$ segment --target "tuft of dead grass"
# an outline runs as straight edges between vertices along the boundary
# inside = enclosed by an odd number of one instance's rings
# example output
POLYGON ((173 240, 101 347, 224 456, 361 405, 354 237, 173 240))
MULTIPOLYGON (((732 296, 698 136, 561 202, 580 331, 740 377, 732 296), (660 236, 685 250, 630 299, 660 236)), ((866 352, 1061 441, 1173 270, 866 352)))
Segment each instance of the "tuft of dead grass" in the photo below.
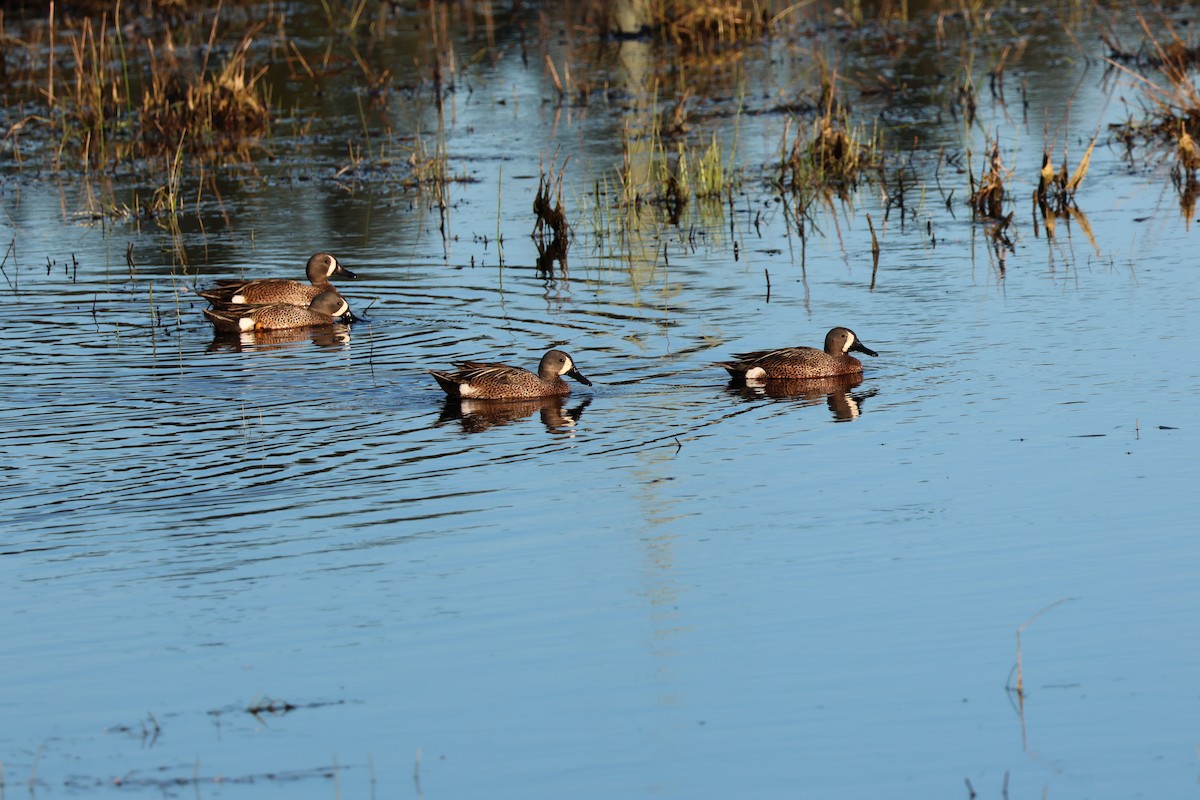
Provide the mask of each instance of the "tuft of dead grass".
POLYGON ((779 179, 782 186, 794 193, 809 193, 820 190, 831 190, 843 197, 858 185, 863 176, 870 170, 876 169, 882 162, 877 137, 861 127, 853 128, 844 112, 836 113, 831 109, 815 120, 807 130, 798 130, 788 147, 786 126, 784 136, 785 148, 781 158, 779 179))
POLYGON ((1075 207, 1075 196, 1090 167, 1090 160, 1097 140, 1094 136, 1075 170, 1068 175, 1067 168, 1067 157, 1064 151, 1062 164, 1057 171, 1053 168, 1049 151, 1044 151, 1037 189, 1034 193, 1034 200, 1041 209, 1044 216, 1048 209, 1061 214, 1075 207))
MULTIPOLYGON (((986 167, 977 183, 973 171, 969 171, 969 178, 971 185, 971 194, 969 202, 975 219, 998 221, 1006 218, 1004 207, 1006 198, 1005 181, 1010 171, 1004 168, 1001 159, 998 141, 992 141, 984 158, 986 167)), ((968 165, 970 161, 970 153, 968 153, 968 165)))
POLYGON ((253 141, 268 132, 270 120, 268 98, 260 83, 267 67, 250 65, 250 54, 255 31, 245 35, 222 64, 212 71, 190 72, 173 56, 167 65, 151 56, 151 63, 161 67, 150 71, 150 79, 143 91, 139 116, 141 127, 140 155, 154 154, 182 140, 188 153, 218 156, 225 154, 248 160, 253 141))

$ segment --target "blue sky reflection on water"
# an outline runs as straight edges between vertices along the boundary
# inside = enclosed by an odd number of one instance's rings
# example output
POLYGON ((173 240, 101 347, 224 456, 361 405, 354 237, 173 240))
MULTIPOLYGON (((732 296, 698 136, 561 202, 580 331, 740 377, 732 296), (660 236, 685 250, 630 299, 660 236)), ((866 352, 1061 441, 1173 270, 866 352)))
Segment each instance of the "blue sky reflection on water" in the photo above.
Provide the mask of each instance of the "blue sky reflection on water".
MULTIPOLYGON (((78 198, 41 182, 3 185, 3 234, 20 244, 4 305, 6 391, 0 398, 0 667, 0 758, 9 795, 36 773, 38 795, 299 796, 965 796, 964 777, 984 796, 1049 797, 1179 796, 1195 789, 1197 692, 1195 496, 1200 284, 1192 253, 1196 238, 1163 174, 1128 170, 1115 150, 1098 147, 1081 201, 1096 239, 1063 222, 1054 241, 1033 233, 1026 201, 1016 202, 1017 243, 1002 267, 962 205, 948 213, 934 188, 904 231, 871 191, 819 216, 803 247, 768 194, 751 187, 733 209, 695 209, 681 228, 648 224, 628 252, 581 224, 568 275, 537 276, 528 232, 538 145, 515 157, 493 133, 521 112, 520 135, 570 143, 598 164, 615 151, 596 109, 558 120, 529 98, 519 109, 465 100, 448 139, 480 180, 451 187, 453 241, 441 242, 436 212, 403 193, 290 178, 244 183, 233 222, 183 236, 199 278, 175 275, 166 237, 150 227, 85 225, 61 212, 78 198), (186 287, 220 275, 297 272, 310 251, 329 248, 362 276, 343 288, 371 320, 340 338, 305 338, 279 347, 218 347, 186 287), (562 344, 594 382, 557 407, 507 419, 446 415, 440 390, 421 368, 479 356, 531 366, 551 344, 562 344), (831 325, 848 324, 878 353, 848 398, 769 398, 731 391, 712 362, 744 349, 818 342, 831 325), (1021 715, 1010 692, 1018 626, 1049 606, 1022 634, 1026 701, 1021 715), (882 255, 873 288, 866 212, 881 232, 882 255), (286 714, 248 715, 245 707, 277 699, 297 706, 286 714), (150 287, 168 328, 150 329, 150 287), (494 239, 498 213, 506 236, 502 269, 494 239), (127 241, 139 257, 133 281, 123 263, 127 241), (74 254, 81 264, 75 281, 61 271, 74 254)), ((782 120, 768 114, 739 121, 746 150, 775 148, 782 120)), ((1081 137, 1117 112, 1091 87, 1073 108, 1081 137)), ((1040 123, 1012 124, 1004 143, 1040 138, 1040 123)), ((519 70, 525 94, 545 90, 519 70)), ((948 123, 930 141, 954 142, 948 123)), ((961 196, 965 178, 945 172, 961 196)))

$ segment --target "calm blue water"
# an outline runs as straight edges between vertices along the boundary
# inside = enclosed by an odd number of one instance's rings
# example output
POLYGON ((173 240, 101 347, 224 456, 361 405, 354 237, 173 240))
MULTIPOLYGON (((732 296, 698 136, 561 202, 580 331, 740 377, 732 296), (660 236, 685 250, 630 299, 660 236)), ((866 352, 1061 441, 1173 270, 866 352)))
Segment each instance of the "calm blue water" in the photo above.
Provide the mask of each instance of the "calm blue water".
MULTIPOLYGON (((1195 640, 1198 407, 1196 220, 1182 217, 1164 167, 1133 171, 1100 146, 1080 195, 1096 244, 1076 225, 1035 236, 1027 204, 1055 91, 1034 96, 1035 120, 1005 122, 1002 143, 1020 153, 1013 249, 1001 265, 961 201, 949 212, 931 182, 916 221, 886 221, 877 188, 819 211, 803 245, 768 192, 750 178, 733 207, 693 208, 678 229, 646 217, 632 242, 598 238, 587 220, 589 177, 620 162, 620 107, 548 108, 548 77, 512 58, 471 68, 447 137, 453 164, 478 180, 451 186, 450 241, 427 198, 378 183, 347 187, 328 180, 337 158, 273 172, 269 181, 230 177, 225 212, 205 204, 175 240, 149 223, 87 224, 70 214, 84 202, 77 188, 8 177, 0 187, 0 243, 16 242, 3 268, 4 391, 0 403, 0 755, 6 794, 267 797, 966 797, 968 779, 980 796, 1037 797, 1177 797, 1195 793, 1198 647, 1195 640), (336 333, 217 346, 191 289, 221 275, 293 275, 319 249, 333 251, 362 277, 342 286, 366 322, 336 333), (848 394, 774 398, 736 392, 710 363, 746 349, 819 342, 840 323, 880 353, 848 394), (594 384, 557 405, 454 411, 424 369, 471 357, 532 366, 548 346, 565 347, 594 384), (559 144, 573 154, 567 207, 579 209, 567 275, 538 276, 530 238, 538 157, 559 144), (1052 604, 1022 632, 1023 711, 1013 692, 1018 626, 1052 604), (873 290, 868 212, 883 246, 873 290), (296 706, 286 713, 246 713, 273 701, 296 706)), ((1098 77, 1086 76, 1071 115, 1073 137, 1119 117, 1098 77)), ((782 115, 740 121, 745 160, 759 164, 779 142, 782 115)), ((917 155, 928 163, 962 140, 961 123, 947 117, 917 155)), ((942 185, 962 201, 967 179, 943 166, 942 185)))

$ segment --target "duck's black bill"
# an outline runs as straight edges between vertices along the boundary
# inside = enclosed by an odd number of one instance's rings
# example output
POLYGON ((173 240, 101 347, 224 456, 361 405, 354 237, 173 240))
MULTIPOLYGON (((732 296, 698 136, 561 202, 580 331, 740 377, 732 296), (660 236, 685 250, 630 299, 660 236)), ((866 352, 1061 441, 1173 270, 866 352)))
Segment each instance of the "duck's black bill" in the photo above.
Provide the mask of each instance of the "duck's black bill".
POLYGON ((573 378, 586 386, 592 386, 592 382, 576 369, 572 369, 566 373, 568 376, 573 378))
POLYGON ((877 352, 865 346, 856 339, 849 349, 852 351, 860 352, 870 356, 878 356, 877 352))

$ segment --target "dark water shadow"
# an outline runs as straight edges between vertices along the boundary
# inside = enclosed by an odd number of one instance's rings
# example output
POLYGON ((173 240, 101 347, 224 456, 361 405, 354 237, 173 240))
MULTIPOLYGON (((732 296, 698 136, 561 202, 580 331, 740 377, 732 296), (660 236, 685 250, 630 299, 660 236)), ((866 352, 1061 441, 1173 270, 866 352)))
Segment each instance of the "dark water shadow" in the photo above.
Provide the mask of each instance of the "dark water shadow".
POLYGON ((478 433, 525 419, 537 413, 549 433, 560 434, 572 432, 592 398, 587 394, 571 407, 567 406, 567 397, 551 397, 526 400, 480 400, 448 398, 434 426, 438 426, 458 420, 465 433, 478 433))
POLYGON ((254 331, 238 333, 217 332, 205 352, 211 353, 227 351, 232 352, 296 349, 310 344, 322 349, 339 350, 350 343, 350 326, 338 324, 312 328, 289 329, 270 331, 254 331))
POLYGON ((862 373, 853 375, 808 379, 753 381, 731 381, 725 389, 729 393, 746 400, 768 398, 794 401, 801 406, 814 406, 825 402, 837 422, 853 421, 861 415, 865 400, 875 395, 878 390, 874 388, 860 392, 850 391, 863 383, 862 373))

